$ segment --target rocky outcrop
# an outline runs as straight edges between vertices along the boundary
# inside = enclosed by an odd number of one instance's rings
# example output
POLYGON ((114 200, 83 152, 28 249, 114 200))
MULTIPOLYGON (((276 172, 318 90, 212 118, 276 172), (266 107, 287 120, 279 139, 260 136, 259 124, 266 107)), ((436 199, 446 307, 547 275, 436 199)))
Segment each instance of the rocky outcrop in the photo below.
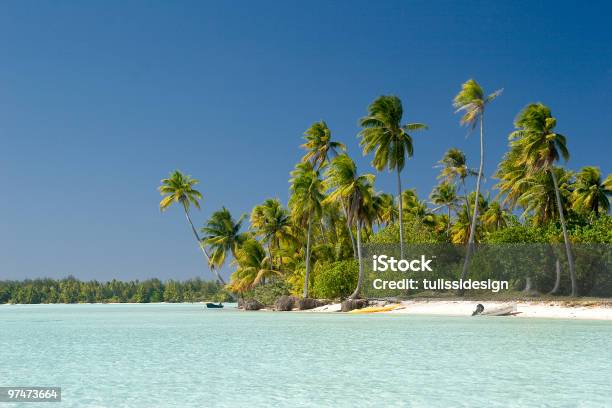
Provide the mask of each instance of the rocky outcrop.
POLYGON ((344 312, 348 312, 352 310, 359 309, 366 307, 368 304, 368 300, 366 299, 348 299, 344 301, 343 301, 341 305, 341 311, 344 312))
POLYGON ((275 310, 280 311, 290 311, 295 307, 297 306, 297 301, 298 301, 297 297, 284 295, 279 297, 276 301, 274 305, 275 310))
POLYGON ((327 304, 327 302, 316 299, 310 298, 304 298, 298 300, 298 309, 301 310, 307 310, 322 306, 327 304))
POLYGON ((245 311, 246 310, 252 311, 261 309, 265 306, 253 298, 248 300, 245 300, 243 306, 245 311))

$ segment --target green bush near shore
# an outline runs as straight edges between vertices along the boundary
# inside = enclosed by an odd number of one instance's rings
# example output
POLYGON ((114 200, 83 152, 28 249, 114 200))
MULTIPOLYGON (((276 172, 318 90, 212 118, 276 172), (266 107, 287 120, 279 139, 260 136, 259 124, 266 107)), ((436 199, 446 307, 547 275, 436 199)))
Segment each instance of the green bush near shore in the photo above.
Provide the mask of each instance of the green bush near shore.
POLYGON ((358 262, 353 259, 324 264, 317 264, 315 271, 315 275, 313 289, 313 296, 317 298, 324 298, 329 299, 344 298, 350 295, 357 284, 359 267, 358 262))

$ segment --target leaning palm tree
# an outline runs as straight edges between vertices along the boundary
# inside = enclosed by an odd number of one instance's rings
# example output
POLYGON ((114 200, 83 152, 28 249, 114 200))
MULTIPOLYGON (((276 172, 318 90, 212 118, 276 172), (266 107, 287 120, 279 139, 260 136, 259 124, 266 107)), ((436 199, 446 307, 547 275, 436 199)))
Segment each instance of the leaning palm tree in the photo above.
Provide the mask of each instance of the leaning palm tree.
POLYGON ((199 200, 202 200, 202 194, 193 187, 199 183, 198 180, 184 174, 178 170, 174 170, 169 177, 161 180, 162 185, 158 189, 160 193, 164 198, 160 201, 159 206, 162 213, 174 203, 180 203, 183 209, 199 247, 203 253, 206 259, 208 265, 221 283, 225 285, 224 280, 216 270, 195 228, 190 216, 190 206, 192 205, 198 209, 200 208, 199 200))
POLYGON ((450 148, 445 153, 442 159, 437 163, 439 163, 437 167, 441 167, 441 172, 438 178, 450 183, 454 183, 456 179, 460 179, 468 212, 470 211, 470 205, 467 199, 468 194, 465 183, 467 177, 479 174, 474 170, 468 167, 465 154, 460 150, 456 148, 450 148))
MULTIPOLYGON (((252 227, 256 235, 262 237, 267 244, 270 269, 273 269, 273 257, 272 252, 274 248, 279 250, 282 240, 290 240, 293 238, 289 213, 282 205, 278 199, 267 199, 264 203, 253 208, 250 219, 252 227)), ((282 267, 282 255, 279 259, 282 267)))
POLYGON ((331 190, 325 201, 331 201, 344 202, 348 210, 347 215, 349 226, 355 225, 357 233, 357 248, 359 268, 359 273, 357 286, 355 290, 348 298, 354 299, 359 296, 363 284, 364 274, 361 246, 361 236, 362 228, 372 223, 374 217, 373 204, 373 184, 375 179, 375 175, 369 174, 359 175, 355 164, 348 155, 343 154, 333 158, 326 172, 325 186, 331 190))
POLYGON ((596 217, 600 215, 600 212, 605 214, 609 212, 610 206, 609 197, 612 196, 612 174, 607 177, 606 181, 602 181, 601 172, 599 168, 590 166, 585 166, 576 174, 576 181, 572 197, 573 201, 572 206, 574 210, 585 213, 593 213, 596 217))
POLYGON ((309 162, 304 162, 296 165, 295 169, 291 174, 291 196, 289 202, 289 206, 291 210, 291 217, 295 223, 302 226, 307 225, 307 241, 305 258, 306 268, 303 293, 304 298, 308 298, 308 286, 311 266, 310 261, 311 252, 312 228, 315 219, 320 218, 322 211, 322 201, 324 200, 323 187, 317 171, 313 168, 313 164, 309 162))
POLYGON ((510 136, 513 145, 518 147, 523 154, 519 163, 525 166, 531 174, 543 170, 549 172, 554 186, 559 217, 562 228, 570 273, 572 289, 571 296, 577 296, 577 284, 573 256, 570 245, 561 198, 558 181, 554 169, 554 163, 562 157, 567 161, 570 157, 565 136, 554 131, 556 120, 552 115, 550 109, 541 103, 534 103, 527 106, 520 112, 515 122, 516 130, 510 136))
POLYGON ((345 151, 347 147, 343 144, 332 140, 331 135, 331 131, 323 120, 314 123, 308 128, 304 134, 305 143, 300 146, 308 151, 301 160, 305 162, 309 161, 312 163, 314 168, 318 170, 328 162, 330 152, 331 152, 338 156, 338 151, 345 151))
POLYGON ((455 185, 447 182, 443 182, 435 187, 430 196, 431 203, 439 207, 434 210, 434 211, 442 207, 446 207, 447 211, 448 222, 447 229, 447 235, 450 236, 451 222, 451 212, 457 204, 458 198, 457 199, 456 189, 455 185))
POLYGON ((403 222, 401 172, 405 164, 406 157, 413 157, 413 140, 410 133, 421 130, 427 129, 427 125, 420 123, 410 123, 402 125, 403 107, 400 99, 395 96, 379 96, 368 108, 368 115, 360 119, 360 126, 363 128, 360 133, 364 156, 374 150, 374 157, 372 164, 377 171, 381 171, 386 167, 391 171, 395 170, 397 175, 397 184, 398 192, 397 197, 399 208, 400 254, 403 259, 403 222))
POLYGON ((203 239, 204 244, 209 246, 211 261, 217 268, 221 268, 224 263, 229 251, 235 259, 237 250, 242 243, 246 240, 247 236, 245 233, 241 233, 242 224, 246 215, 244 214, 237 220, 234 219, 229 211, 223 206, 222 209, 213 213, 201 231, 204 234, 203 239))
MULTIPOLYGON (((480 186, 484 168, 484 119, 485 107, 497 97, 501 94, 502 90, 498 90, 486 96, 480 85, 475 80, 471 79, 462 85, 462 90, 454 97, 453 104, 457 112, 462 112, 463 115, 460 121, 461 125, 466 125, 474 129, 479 122, 480 126, 480 161, 476 186, 475 197, 480 197, 480 186)), ((469 261, 472 250, 478 214, 478 205, 474 204, 470 232, 468 240, 465 260, 461 276, 461 280, 467 277, 469 261)), ((463 295, 463 290, 459 290, 459 294, 463 295)))

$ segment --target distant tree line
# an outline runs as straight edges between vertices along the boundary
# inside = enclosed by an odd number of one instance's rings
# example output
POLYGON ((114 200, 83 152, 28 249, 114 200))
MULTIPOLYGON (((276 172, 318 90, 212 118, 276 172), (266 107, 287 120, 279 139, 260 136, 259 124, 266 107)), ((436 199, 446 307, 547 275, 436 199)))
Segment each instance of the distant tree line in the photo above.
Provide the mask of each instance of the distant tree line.
POLYGON ((223 286, 217 282, 194 279, 183 281, 168 280, 163 282, 158 279, 152 279, 141 281, 119 281, 114 279, 106 282, 94 281, 82 281, 72 277, 59 280, 46 278, 40 279, 17 281, 0 281, 0 304, 12 303, 25 304, 56 303, 134 303, 175 302, 193 302, 211 300, 218 301, 227 299, 227 294, 223 290, 223 286))

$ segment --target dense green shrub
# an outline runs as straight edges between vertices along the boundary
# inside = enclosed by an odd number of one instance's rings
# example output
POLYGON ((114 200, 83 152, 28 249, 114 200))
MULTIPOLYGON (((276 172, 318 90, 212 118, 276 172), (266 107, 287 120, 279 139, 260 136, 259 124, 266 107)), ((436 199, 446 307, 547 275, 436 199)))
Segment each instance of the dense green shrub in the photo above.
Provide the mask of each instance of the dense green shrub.
POLYGON ((357 260, 349 260, 339 261, 327 264, 320 263, 316 265, 315 269, 313 290, 312 291, 314 297, 331 299, 336 298, 343 298, 349 296, 354 290, 357 284, 359 267, 357 260))
POLYGON ((265 284, 261 284, 243 294, 243 299, 254 299, 265 305, 273 305, 277 299, 281 296, 290 294, 290 285, 285 281, 278 279, 279 280, 274 280, 265 284))

